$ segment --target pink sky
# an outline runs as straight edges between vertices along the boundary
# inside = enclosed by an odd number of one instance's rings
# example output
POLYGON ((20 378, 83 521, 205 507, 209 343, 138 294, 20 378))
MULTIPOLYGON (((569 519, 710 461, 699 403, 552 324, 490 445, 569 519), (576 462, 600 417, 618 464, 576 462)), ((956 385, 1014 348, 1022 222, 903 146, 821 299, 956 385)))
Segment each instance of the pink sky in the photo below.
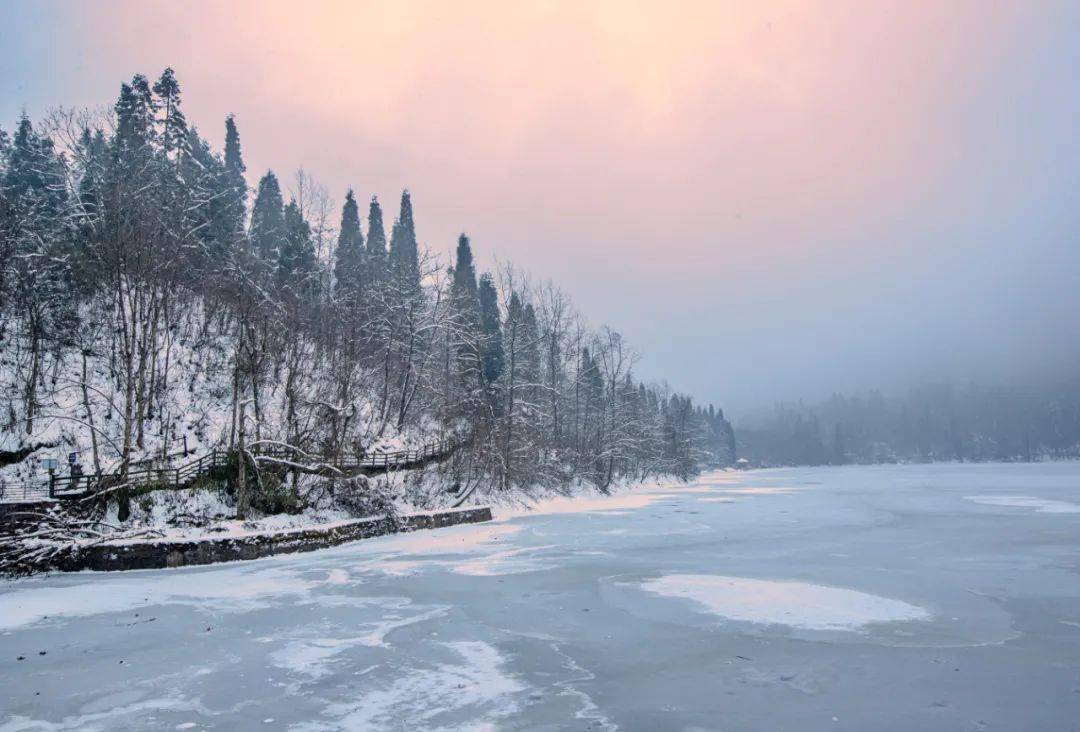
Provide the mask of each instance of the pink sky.
MULTIPOLYGON (((218 146, 225 114, 236 113, 252 183, 270 166, 285 178, 301 164, 341 200, 346 186, 394 205, 402 186, 413 190, 421 239, 446 253, 461 229, 472 234, 482 265, 499 256, 563 285, 592 319, 622 329, 646 356, 641 369, 721 403, 796 397, 838 388, 911 380, 933 372, 965 377, 994 353, 1013 353, 1021 344, 995 336, 985 317, 1003 306, 1001 290, 1031 258, 1017 259, 1017 238, 1001 234, 1070 209, 1059 184, 1078 157, 1070 126, 1056 122, 1077 109, 1076 68, 1060 80, 1053 74, 1075 63, 1076 9, 1053 3, 825 2, 559 3, 351 3, 291 2, 50 4, 28 9, 8 2, 10 51, 0 52, 5 128, 24 105, 33 116, 53 104, 111 104, 120 82, 138 71, 154 77, 171 64, 182 83, 188 116, 218 146), (956 349, 976 355, 958 362, 949 354, 956 349), (943 280, 942 267, 962 275, 943 280)), ((1061 238, 1077 232, 1074 217, 1039 241, 1039 266, 1055 273, 1061 238)), ((1031 307, 1052 307, 1035 288, 1031 307)), ((1023 322, 1022 314, 1007 308, 1000 316, 1023 322)))

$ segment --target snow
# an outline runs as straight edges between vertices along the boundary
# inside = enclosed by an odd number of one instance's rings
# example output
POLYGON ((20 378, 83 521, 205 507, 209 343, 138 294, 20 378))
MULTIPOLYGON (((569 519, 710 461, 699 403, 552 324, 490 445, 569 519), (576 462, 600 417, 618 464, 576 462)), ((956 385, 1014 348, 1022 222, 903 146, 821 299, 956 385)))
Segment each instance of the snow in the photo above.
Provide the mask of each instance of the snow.
POLYGON ((830 587, 801 582, 765 580, 729 576, 672 574, 649 580, 639 585, 644 591, 664 596, 691 600, 705 610, 730 620, 769 624, 779 624, 814 630, 859 630, 868 624, 929 619, 929 615, 924 609, 902 602, 848 589, 830 587))
POLYGON ((1048 499, 1029 496, 1008 495, 1002 496, 982 495, 965 496, 966 500, 985 505, 1015 508, 1025 508, 1034 509, 1040 513, 1080 513, 1080 504, 1065 501, 1048 499))
POLYGON ((1057 729, 1080 713, 1080 607, 1080 513, 1044 511, 1014 498, 1079 504, 1080 463, 1039 464, 842 467, 710 474, 687 485, 669 483, 585 498, 578 509, 555 497, 541 497, 534 511, 508 506, 497 522, 382 537, 315 552, 214 566, 121 573, 81 573, 16 580, 0 586, 0 730, 249 729, 327 730, 616 729, 864 730, 921 729, 1057 729))
POLYGON ((438 664, 395 679, 387 684, 380 684, 354 702, 333 705, 326 710, 325 716, 333 718, 333 722, 313 722, 296 726, 297 731, 392 729, 404 721, 409 729, 440 730, 494 730, 497 722, 508 719, 519 709, 514 697, 527 687, 505 672, 507 660, 491 644, 475 641, 460 641, 441 645, 457 657, 454 661, 438 664), (440 717, 467 711, 473 719, 465 726, 439 724, 440 717))
MULTIPOLYGON (((157 360, 169 363, 168 389, 155 400, 155 418, 147 422, 142 449, 134 448, 131 461, 156 460, 163 454, 177 455, 175 464, 181 464, 215 450, 227 449, 232 423, 232 360, 236 352, 232 336, 208 325, 217 321, 206 313, 207 304, 196 297, 180 308, 167 336, 157 344, 157 360), (167 424, 164 436, 161 421, 167 424)), ((77 350, 65 353, 37 396, 42 404, 30 436, 21 429, 0 431, 0 450, 15 450, 31 444, 43 446, 22 462, 0 467, 0 500, 23 500, 23 485, 43 488, 50 477, 42 462, 46 457, 59 461, 58 476, 68 476, 68 455, 74 452, 85 473, 94 472, 93 451, 82 392, 82 361, 77 350)), ((108 349, 90 349, 86 382, 93 424, 99 432, 99 460, 104 473, 115 469, 121 461, 117 446, 123 444, 120 408, 122 402, 108 349)), ((427 419, 401 433, 383 433, 369 403, 362 400, 357 404, 354 427, 370 452, 390 452, 421 447, 439 437, 438 426, 427 419)), ((287 423, 283 384, 272 380, 264 385, 260 409, 262 440, 269 442, 284 440, 287 423)), ((0 396, 18 404, 22 397, 20 383, 12 364, 0 362, 0 396)), ((81 322, 94 322, 97 317, 82 304, 81 322)))
MULTIPOLYGON (((64 586, 49 586, 42 582, 30 582, 20 591, 0 594, 0 632, 43 622, 44 617, 54 621, 128 611, 165 604, 179 604, 212 609, 216 611, 242 613, 269 606, 275 598, 292 595, 300 596, 323 584, 334 584, 339 575, 327 575, 322 578, 305 578, 279 568, 253 568, 246 565, 224 565, 231 568, 214 572, 174 573, 166 583, 145 572, 131 572, 118 575, 116 581, 108 583, 108 591, 94 591, 98 584, 90 578, 64 586)), ((78 577, 93 577, 95 573, 80 573, 78 577)))

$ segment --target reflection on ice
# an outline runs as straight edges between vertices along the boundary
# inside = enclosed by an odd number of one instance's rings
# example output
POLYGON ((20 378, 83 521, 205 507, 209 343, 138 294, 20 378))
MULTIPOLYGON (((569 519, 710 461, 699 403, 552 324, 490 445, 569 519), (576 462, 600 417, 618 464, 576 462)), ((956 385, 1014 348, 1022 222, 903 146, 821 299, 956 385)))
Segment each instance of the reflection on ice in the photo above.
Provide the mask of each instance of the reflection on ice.
MULTIPOLYGON (((607 495, 580 495, 572 497, 560 496, 546 497, 524 506, 492 506, 496 520, 502 521, 523 516, 532 516, 562 514, 584 514, 602 512, 611 515, 621 515, 628 511, 645 507, 659 501, 676 498, 676 494, 667 491, 674 486, 669 485, 659 489, 642 487, 635 490, 607 495)), ((686 490, 679 484, 677 490, 686 490)))
POLYGON ((781 624, 810 630, 855 631, 874 623, 929 619, 929 614, 921 608, 904 602, 852 590, 792 581, 773 581, 726 576, 677 574, 664 576, 641 583, 642 590, 664 596, 688 599, 702 606, 704 610, 732 620, 766 624, 781 624))
POLYGON ((760 487, 746 487, 748 488, 726 489, 722 489, 721 492, 726 494, 741 495, 780 495, 792 493, 794 489, 790 488, 760 487))
POLYGON ((519 532, 522 527, 514 525, 483 524, 479 525, 464 525, 429 531, 392 535, 371 540, 357 547, 357 553, 385 554, 389 553, 412 556, 417 555, 444 554, 461 554, 484 550, 499 541, 519 532))

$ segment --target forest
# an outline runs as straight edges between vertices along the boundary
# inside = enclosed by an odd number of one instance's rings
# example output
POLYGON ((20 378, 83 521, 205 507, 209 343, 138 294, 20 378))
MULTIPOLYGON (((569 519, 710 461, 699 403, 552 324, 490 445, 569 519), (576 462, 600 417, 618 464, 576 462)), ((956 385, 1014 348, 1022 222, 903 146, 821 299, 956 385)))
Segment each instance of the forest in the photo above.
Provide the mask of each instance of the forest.
POLYGON ((1019 387, 990 386, 943 382, 929 383, 891 397, 877 390, 855 395, 836 394, 820 404, 777 404, 773 410, 740 422, 738 453, 757 465, 826 465, 830 464, 959 461, 1026 461, 1077 458, 1080 454, 1080 401, 1077 389, 1069 384, 1019 387))
POLYGON ((636 352, 615 329, 590 326, 561 289, 506 264, 480 273, 469 236, 431 246, 421 244, 409 190, 402 192, 396 212, 384 212, 380 199, 345 190, 342 206, 305 170, 283 179, 270 170, 248 181, 238 119, 226 117, 220 151, 185 117, 180 85, 171 68, 154 81, 138 74, 125 84, 108 112, 61 109, 33 121, 24 115, 9 132, 0 131, 0 279, 0 480, 7 491, 43 478, 42 457, 70 455, 71 471, 125 474, 133 465, 211 449, 228 451, 242 476, 235 511, 298 511, 319 498, 367 489, 356 481, 336 480, 311 468, 321 463, 444 439, 457 446, 452 458, 439 466, 433 484, 466 493, 591 485, 604 492, 617 483, 664 475, 686 478, 734 460, 734 432, 721 411, 660 384, 635 379, 636 352))

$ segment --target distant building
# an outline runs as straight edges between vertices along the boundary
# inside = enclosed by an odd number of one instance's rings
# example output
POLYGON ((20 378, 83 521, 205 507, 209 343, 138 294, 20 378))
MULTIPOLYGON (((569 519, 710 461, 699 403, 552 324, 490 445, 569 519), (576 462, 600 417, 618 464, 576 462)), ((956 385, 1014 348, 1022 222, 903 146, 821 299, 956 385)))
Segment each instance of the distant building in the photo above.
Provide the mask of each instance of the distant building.
POLYGON ((740 458, 735 461, 734 465, 737 470, 746 470, 750 469, 751 465, 749 460, 745 458, 740 458))

